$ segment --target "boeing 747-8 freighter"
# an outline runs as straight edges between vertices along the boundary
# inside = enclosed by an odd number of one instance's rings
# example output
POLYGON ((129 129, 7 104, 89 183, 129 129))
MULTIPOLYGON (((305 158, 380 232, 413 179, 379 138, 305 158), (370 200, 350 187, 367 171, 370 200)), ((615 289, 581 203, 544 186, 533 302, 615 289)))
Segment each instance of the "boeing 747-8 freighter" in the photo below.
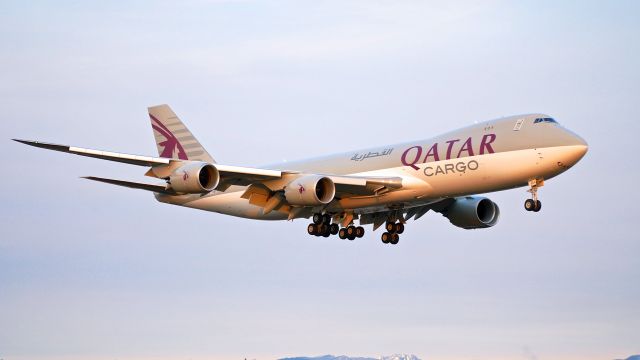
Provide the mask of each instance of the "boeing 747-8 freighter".
POLYGON ((408 220, 417 220, 430 210, 441 213, 454 225, 466 229, 488 228, 495 225, 499 218, 499 207, 492 201, 477 194, 528 186, 531 196, 523 204, 527 211, 538 212, 542 205, 537 192, 544 182, 564 172, 577 163, 587 153, 588 145, 581 137, 558 124, 556 120, 544 114, 518 115, 480 123, 425 140, 382 146, 304 161, 290 162, 255 168, 218 164, 166 104, 148 108, 159 157, 140 156, 25 140, 15 141, 38 147, 146 167, 146 175, 163 181, 160 185, 94 177, 88 179, 153 192, 157 201, 251 219, 274 220, 313 219, 307 229, 310 235, 328 237, 336 234, 342 239, 354 240, 365 235, 363 225, 373 224, 373 231, 383 225, 385 230, 381 236, 383 243, 397 244, 408 220))

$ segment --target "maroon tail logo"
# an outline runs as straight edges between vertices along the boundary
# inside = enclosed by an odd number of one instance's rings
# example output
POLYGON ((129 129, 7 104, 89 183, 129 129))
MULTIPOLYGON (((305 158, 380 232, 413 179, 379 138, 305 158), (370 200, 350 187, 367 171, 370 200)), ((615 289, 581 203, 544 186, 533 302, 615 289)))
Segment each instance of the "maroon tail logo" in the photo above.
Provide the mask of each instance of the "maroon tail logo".
POLYGON ((170 130, 165 126, 157 119, 153 115, 149 114, 152 122, 152 128, 158 132, 165 137, 165 141, 158 143, 164 147, 159 157, 168 158, 173 158, 177 148, 177 157, 182 160, 189 160, 184 149, 176 137, 172 134, 170 130))

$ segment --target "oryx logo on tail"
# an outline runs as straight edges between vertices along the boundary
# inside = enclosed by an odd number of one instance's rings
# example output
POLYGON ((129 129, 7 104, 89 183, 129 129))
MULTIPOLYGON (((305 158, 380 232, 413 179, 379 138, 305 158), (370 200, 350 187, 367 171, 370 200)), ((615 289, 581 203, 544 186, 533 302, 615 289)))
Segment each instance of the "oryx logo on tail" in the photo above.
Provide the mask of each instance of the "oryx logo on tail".
POLYGON ((183 147, 173 133, 156 118, 151 114, 149 114, 152 124, 152 128, 163 136, 166 140, 157 144, 163 147, 160 157, 169 158, 177 158, 183 160, 188 160, 187 155, 183 147))

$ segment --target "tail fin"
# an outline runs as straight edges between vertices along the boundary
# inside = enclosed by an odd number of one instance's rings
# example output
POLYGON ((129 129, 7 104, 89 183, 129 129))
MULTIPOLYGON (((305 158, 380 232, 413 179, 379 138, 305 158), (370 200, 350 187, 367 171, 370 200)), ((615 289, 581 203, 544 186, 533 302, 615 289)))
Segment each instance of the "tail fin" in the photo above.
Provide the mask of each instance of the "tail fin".
POLYGON ((215 164, 214 160, 188 129, 180 120, 168 105, 159 105, 148 108, 149 115, 158 150, 159 156, 166 158, 175 158, 185 160, 191 160, 202 161, 215 164))

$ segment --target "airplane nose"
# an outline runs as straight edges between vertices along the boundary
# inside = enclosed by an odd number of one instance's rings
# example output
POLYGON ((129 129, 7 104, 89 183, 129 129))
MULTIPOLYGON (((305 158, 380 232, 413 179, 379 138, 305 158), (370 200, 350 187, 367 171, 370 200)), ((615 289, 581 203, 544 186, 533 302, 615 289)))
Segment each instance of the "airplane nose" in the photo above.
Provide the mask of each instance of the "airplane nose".
POLYGON ((576 148, 577 146, 576 152, 578 156, 579 154, 578 160, 584 156, 587 153, 588 149, 588 144, 583 138, 576 134, 573 135, 576 139, 576 148))
POLYGON ((564 165, 572 166, 576 164, 580 160, 584 157, 588 150, 588 144, 583 138, 576 134, 571 132, 571 142, 566 148, 564 159, 564 165))
POLYGON ((576 163, 587 153, 588 149, 588 145, 584 144, 586 145, 575 145, 574 148, 574 153, 572 157, 574 158, 574 163, 576 163))
POLYGON ((588 148, 588 144, 583 138, 576 134, 573 134, 576 140, 576 144, 579 145, 581 145, 585 147, 585 153, 588 148))

